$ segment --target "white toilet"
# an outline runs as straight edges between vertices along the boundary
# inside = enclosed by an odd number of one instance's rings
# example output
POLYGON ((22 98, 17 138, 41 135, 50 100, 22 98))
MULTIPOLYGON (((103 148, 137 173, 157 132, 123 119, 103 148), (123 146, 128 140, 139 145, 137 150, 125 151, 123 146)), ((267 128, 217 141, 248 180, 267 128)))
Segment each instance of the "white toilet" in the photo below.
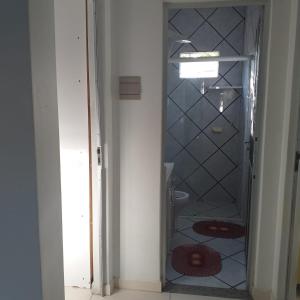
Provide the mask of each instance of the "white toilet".
POLYGON ((174 210, 175 218, 177 218, 178 217, 180 212, 189 204, 189 200, 190 196, 188 193, 181 191, 179 191, 175 190, 174 194, 174 210))

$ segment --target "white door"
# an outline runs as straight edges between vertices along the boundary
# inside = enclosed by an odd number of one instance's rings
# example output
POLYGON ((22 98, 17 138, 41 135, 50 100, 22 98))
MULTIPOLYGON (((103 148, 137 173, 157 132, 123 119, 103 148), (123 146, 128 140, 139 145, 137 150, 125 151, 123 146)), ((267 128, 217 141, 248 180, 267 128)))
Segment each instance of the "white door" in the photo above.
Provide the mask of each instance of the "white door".
POLYGON ((93 279, 97 278, 98 286, 100 281, 99 277, 101 262, 98 251, 99 247, 100 214, 101 192, 100 186, 101 180, 101 166, 98 166, 97 157, 97 148, 100 144, 100 131, 98 115, 95 65, 94 57, 89 57, 95 55, 94 46, 94 13, 92 0, 55 0, 55 18, 58 100, 61 158, 62 217, 63 225, 64 267, 65 286, 74 286, 82 288, 90 288, 93 279))

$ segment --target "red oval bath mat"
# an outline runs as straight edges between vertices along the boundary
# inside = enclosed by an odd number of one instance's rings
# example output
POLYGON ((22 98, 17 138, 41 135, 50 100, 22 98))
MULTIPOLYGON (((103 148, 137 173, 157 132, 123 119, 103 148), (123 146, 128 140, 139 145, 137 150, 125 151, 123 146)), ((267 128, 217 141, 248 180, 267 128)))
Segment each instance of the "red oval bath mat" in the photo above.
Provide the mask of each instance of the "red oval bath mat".
POLYGON ((241 237, 245 235, 245 227, 241 226, 237 224, 227 222, 215 221, 199 221, 201 222, 194 223, 193 228, 194 231, 200 234, 213 237, 224 238, 232 239, 241 237))
POLYGON ((181 245, 173 250, 172 259, 172 265, 175 270, 179 273, 189 276, 196 276, 201 277, 212 276, 219 273, 222 269, 221 258, 220 254, 213 249, 209 247, 202 245, 181 245))

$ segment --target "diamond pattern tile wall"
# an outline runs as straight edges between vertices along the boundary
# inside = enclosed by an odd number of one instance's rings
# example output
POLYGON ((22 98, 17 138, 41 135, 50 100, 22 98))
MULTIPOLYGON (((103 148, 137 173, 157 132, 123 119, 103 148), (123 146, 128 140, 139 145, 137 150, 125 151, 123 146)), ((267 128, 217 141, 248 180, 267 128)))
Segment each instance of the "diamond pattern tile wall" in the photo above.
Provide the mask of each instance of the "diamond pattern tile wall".
POLYGON ((171 98, 184 112, 186 111, 201 98, 201 94, 200 94, 199 90, 197 90, 191 82, 187 80, 184 80, 173 92, 169 94, 169 98, 171 98))
POLYGON ((168 106, 167 115, 167 128, 170 128, 179 118, 183 116, 183 113, 176 103, 169 98, 168 99, 167 108, 168 106))
MULTIPOLYGON (((242 62, 225 62, 220 64, 219 73, 219 78, 203 79, 180 79, 178 65, 172 63, 168 67, 168 74, 167 125, 166 160, 175 162, 175 178, 176 188, 188 192, 193 200, 215 203, 233 203, 239 201, 241 150, 241 134, 243 130, 242 91, 237 89, 221 90, 207 90, 203 96, 200 89, 203 80, 206 86, 237 86, 242 85, 242 62), (221 133, 215 132, 217 128, 221 128, 221 133)), ((243 53, 245 17, 243 8, 228 7, 213 9, 209 8, 203 9, 172 9, 169 14, 169 29, 187 39, 191 40, 191 44, 169 43, 169 52, 172 57, 179 57, 180 52, 203 51, 220 51, 222 56, 239 55, 243 53)))
POLYGON ((187 114, 201 129, 205 128, 210 123, 212 119, 218 117, 219 113, 220 112, 216 110, 214 106, 203 97, 202 98, 202 99, 195 104, 192 108, 191 107, 187 113, 187 114))
POLYGON ((193 171, 197 169, 197 163, 190 154, 186 151, 181 151, 176 157, 174 161, 175 165, 175 172, 180 179, 185 180, 193 171))
POLYGON ((195 138, 198 133, 198 129, 191 119, 189 119, 186 115, 182 117, 177 121, 176 121, 174 125, 168 129, 168 131, 181 145, 185 147, 187 145, 195 138))
POLYGON ((179 10, 175 17, 169 22, 177 29, 177 31, 184 35, 188 36, 192 34, 195 30, 198 27, 204 22, 204 18, 200 16, 197 10, 191 9, 181 9, 183 10, 179 10), (189 22, 185 21, 189 20, 189 22))
POLYGON ((202 133, 194 139, 187 147, 187 151, 193 155, 200 164, 204 162, 215 153, 219 150, 218 149, 216 145, 212 142, 202 133), (198 150, 201 149, 201 151, 198 150))

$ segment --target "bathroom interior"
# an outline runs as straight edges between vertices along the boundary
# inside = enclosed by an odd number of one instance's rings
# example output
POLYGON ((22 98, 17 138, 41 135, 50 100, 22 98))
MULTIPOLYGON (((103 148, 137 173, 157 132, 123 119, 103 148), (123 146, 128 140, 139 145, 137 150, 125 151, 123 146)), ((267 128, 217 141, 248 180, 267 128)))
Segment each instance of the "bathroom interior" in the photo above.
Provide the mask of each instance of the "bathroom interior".
POLYGON ((166 288, 171 291, 191 291, 197 294, 241 296, 247 295, 248 285, 247 260, 251 203, 251 190, 252 182, 255 177, 255 145, 258 141, 256 125, 259 65, 261 53, 263 18, 263 6, 252 6, 196 8, 167 7, 167 31, 166 36, 167 60, 164 133, 165 137, 164 149, 166 174, 167 208, 167 235, 166 288))

